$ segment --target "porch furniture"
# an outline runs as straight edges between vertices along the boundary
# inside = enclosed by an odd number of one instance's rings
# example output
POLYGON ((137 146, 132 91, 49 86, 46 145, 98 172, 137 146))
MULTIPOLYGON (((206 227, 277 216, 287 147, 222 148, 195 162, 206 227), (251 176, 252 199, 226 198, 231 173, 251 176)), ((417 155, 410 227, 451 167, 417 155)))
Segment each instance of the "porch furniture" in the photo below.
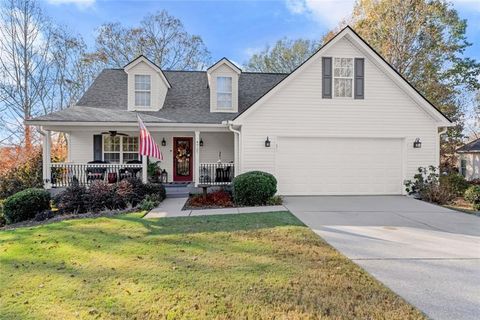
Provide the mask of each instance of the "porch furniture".
MULTIPOLYGON (((122 180, 126 178, 135 177, 137 177, 138 172, 139 172, 143 169, 141 168, 137 168, 133 167, 135 168, 125 168, 119 169, 119 176, 120 180, 122 180)), ((126 164, 142 164, 142 161, 138 160, 131 160, 126 162, 128 163, 126 164)))
POLYGON ((234 172, 234 163, 220 163, 201 163, 200 166, 199 185, 226 185, 230 184, 233 178, 234 172))
MULTIPOLYGON (((87 179, 87 183, 91 181, 98 180, 104 180, 106 169, 107 168, 97 167, 92 167, 88 166, 85 171, 86 173, 87 179)), ((96 160, 97 161, 91 161, 86 164, 106 164, 109 162, 96 160)), ((74 178, 76 178, 75 175, 74 178)))

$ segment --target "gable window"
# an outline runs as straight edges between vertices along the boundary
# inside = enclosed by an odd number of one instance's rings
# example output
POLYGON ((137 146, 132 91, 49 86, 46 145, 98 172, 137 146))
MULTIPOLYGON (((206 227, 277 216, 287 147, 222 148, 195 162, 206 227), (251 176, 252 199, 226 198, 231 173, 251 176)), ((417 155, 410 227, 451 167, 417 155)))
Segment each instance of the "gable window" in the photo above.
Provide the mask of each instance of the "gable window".
POLYGON ((232 77, 217 77, 217 109, 232 109, 232 77))
POLYGON ((138 141, 138 137, 128 136, 119 136, 103 135, 103 160, 112 163, 126 163, 133 160, 139 160, 138 151, 139 145, 138 141))
POLYGON ((151 105, 151 76, 149 75, 135 75, 135 106, 140 107, 150 107, 151 105))
POLYGON ((353 97, 353 79, 354 73, 353 58, 334 58, 333 78, 334 80, 334 97, 350 98, 353 97))

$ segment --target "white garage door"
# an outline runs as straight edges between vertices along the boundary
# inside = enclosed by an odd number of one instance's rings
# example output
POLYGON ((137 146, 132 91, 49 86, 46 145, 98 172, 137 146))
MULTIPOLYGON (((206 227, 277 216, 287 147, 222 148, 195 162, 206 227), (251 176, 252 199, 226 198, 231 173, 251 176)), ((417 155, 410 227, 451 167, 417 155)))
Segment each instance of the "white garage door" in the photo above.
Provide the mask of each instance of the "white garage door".
POLYGON ((278 180, 279 193, 285 195, 324 195, 401 194, 402 190, 402 139, 354 138, 339 138, 279 137, 278 142, 278 148, 276 154, 276 176, 278 180))

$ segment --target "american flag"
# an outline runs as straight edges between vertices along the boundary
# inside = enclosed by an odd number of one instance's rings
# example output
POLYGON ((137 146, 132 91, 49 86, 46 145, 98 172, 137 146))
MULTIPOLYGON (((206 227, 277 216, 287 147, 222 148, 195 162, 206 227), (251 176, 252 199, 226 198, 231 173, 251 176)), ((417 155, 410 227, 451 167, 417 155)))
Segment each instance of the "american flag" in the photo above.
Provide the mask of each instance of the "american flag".
POLYGON ((137 113, 137 117, 140 130, 139 153, 140 155, 153 157, 160 160, 163 160, 163 156, 159 149, 158 145, 155 142, 141 119, 137 113))

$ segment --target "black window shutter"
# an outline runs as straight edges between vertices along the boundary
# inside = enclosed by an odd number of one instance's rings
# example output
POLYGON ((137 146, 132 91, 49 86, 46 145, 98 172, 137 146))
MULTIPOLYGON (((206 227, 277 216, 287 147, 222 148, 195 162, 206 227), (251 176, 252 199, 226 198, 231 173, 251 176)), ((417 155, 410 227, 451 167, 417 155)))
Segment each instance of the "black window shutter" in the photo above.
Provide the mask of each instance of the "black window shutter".
POLYGON ((93 160, 97 161, 101 161, 102 159, 102 135, 93 135, 93 150, 94 158, 93 160))
POLYGON ((362 58, 355 58, 354 69, 354 73, 355 77, 354 80, 354 98, 357 99, 364 99, 364 59, 362 58))
POLYGON ((332 58, 330 57, 322 57, 322 98, 332 99, 332 58))

